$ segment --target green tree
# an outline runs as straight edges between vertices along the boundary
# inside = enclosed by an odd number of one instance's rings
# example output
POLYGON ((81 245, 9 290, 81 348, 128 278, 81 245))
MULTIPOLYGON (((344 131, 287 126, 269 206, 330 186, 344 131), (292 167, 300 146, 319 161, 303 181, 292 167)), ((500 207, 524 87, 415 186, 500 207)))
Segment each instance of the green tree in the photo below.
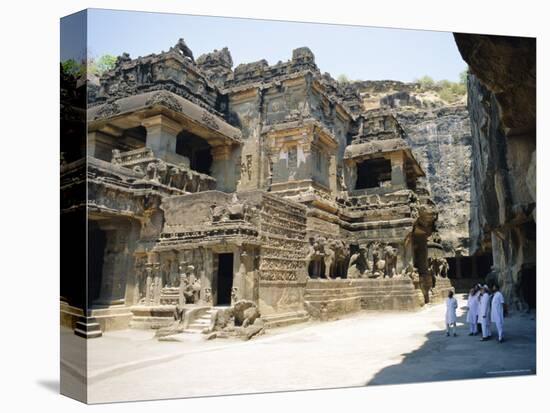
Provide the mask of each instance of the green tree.
POLYGON ((338 82, 343 84, 347 84, 351 82, 350 81, 348 77, 344 74, 340 74, 337 79, 338 82))
POLYGON ((435 85, 435 81, 429 76, 425 75, 420 78, 417 79, 413 82, 420 84, 423 90, 424 89, 425 90, 433 88, 435 85))
POLYGON ((117 58, 114 56, 109 54, 105 54, 96 59, 94 58, 89 58, 88 63, 88 69, 89 73, 99 76, 108 71, 114 68, 117 58))
POLYGON ((415 80, 414 82, 419 84, 422 92, 430 91, 437 94, 439 98, 448 103, 452 103, 461 99, 467 92, 467 88, 465 79, 467 78, 467 71, 465 71, 460 73, 460 82, 453 82, 446 79, 436 81, 429 76, 425 75, 415 80))
POLYGON ((78 77, 83 74, 83 65, 77 62, 76 60, 72 59, 68 59, 61 63, 61 65, 64 73, 71 75, 75 77, 78 77))

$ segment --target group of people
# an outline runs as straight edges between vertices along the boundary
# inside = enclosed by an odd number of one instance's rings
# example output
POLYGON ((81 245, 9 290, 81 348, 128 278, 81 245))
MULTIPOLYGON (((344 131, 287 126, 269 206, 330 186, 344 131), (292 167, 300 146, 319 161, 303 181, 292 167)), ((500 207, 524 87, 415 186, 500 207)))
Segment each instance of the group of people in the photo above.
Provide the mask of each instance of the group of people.
MULTIPOLYGON (((493 285, 492 291, 487 285, 476 284, 470 291, 468 297, 468 311, 466 320, 469 325, 469 336, 474 336, 481 332, 482 336, 481 341, 487 341, 492 336, 490 322, 495 324, 498 335, 498 342, 503 343, 503 330, 505 306, 504 298, 497 284, 493 285)), ((456 337, 456 310, 458 306, 454 293, 451 290, 446 301, 446 335, 450 336, 451 332, 456 337)))

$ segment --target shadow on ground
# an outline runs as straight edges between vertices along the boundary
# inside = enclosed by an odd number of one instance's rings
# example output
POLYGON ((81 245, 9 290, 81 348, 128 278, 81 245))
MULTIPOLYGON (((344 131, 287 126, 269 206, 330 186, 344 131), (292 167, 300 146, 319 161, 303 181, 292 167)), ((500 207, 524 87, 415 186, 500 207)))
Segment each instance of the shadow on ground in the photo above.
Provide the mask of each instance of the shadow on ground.
POLYGON ((57 380, 45 379, 40 379, 42 380, 37 380, 37 384, 49 391, 59 394, 60 392, 60 382, 57 378, 57 380))
POLYGON ((480 336, 468 336, 465 311, 463 315, 458 318, 457 337, 446 337, 442 321, 441 330, 431 331, 425 335, 426 341, 421 347, 409 353, 402 354, 403 360, 398 364, 387 367, 378 372, 366 385, 396 384, 495 377, 503 377, 536 374, 536 317, 532 314, 516 313, 505 319, 505 342, 501 344, 495 339, 495 329, 492 325, 493 335, 491 340, 484 342, 480 342, 480 336))

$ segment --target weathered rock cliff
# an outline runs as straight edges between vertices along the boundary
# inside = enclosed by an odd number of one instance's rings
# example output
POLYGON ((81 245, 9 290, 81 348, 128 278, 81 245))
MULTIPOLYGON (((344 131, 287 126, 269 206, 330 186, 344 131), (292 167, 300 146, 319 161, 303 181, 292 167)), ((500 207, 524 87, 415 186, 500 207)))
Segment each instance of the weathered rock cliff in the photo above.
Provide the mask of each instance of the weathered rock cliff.
POLYGON ((382 107, 392 111, 407 134, 407 139, 413 150, 414 154, 426 173, 426 185, 439 209, 438 230, 447 254, 452 257, 458 247, 468 247, 469 236, 468 225, 470 210, 470 189, 471 141, 470 122, 465 102, 461 101, 450 104, 441 100, 434 91, 422 90, 419 84, 393 81, 354 82, 363 99, 365 111, 382 107))
POLYGON ((471 141, 470 124, 466 107, 462 105, 456 106, 443 106, 439 108, 423 110, 397 110, 396 116, 407 133, 407 137, 415 155, 425 170, 427 186, 439 210, 438 229, 444 247, 448 255, 453 256, 455 250, 459 247, 467 247, 469 239, 468 224, 470 213, 470 193, 471 141))
POLYGON ((535 222, 536 190, 536 86, 535 39, 477 35, 455 34, 456 42, 463 57, 470 67, 470 75, 468 81, 468 110, 470 114, 472 129, 472 166, 470 234, 470 254, 491 248, 494 262, 494 276, 501 287, 508 303, 517 308, 531 307, 535 305, 536 284, 536 226, 535 222))

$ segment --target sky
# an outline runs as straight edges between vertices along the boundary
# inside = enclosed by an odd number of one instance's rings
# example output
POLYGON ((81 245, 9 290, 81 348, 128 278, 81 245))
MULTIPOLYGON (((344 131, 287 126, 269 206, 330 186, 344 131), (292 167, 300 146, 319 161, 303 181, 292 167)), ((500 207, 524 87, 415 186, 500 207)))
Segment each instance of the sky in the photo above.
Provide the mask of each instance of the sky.
POLYGON ((351 80, 398 80, 409 82, 427 74, 436 80, 447 79, 453 81, 459 81, 459 73, 466 68, 466 64, 461 58, 451 33, 445 32, 391 29, 369 27, 212 17, 157 13, 90 9, 88 15, 88 54, 95 57, 105 54, 119 55, 127 51, 132 58, 168 50, 182 36, 193 52, 195 59, 201 54, 225 47, 229 48, 235 65, 265 59, 271 64, 291 59, 293 49, 307 45, 314 53, 316 62, 322 72, 328 72, 335 78, 343 74, 351 80))

